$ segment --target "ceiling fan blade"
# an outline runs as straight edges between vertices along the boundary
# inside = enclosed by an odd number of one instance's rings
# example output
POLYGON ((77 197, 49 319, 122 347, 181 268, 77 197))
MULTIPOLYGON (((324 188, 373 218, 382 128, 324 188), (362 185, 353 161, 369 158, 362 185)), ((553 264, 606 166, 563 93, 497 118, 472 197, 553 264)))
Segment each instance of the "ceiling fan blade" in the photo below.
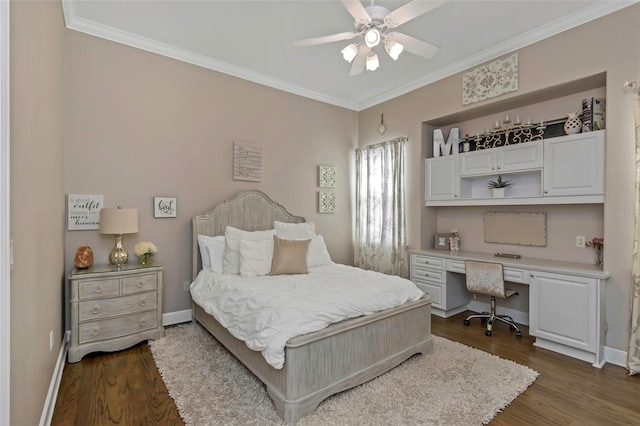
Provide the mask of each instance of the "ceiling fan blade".
POLYGON ((352 31, 350 32, 346 32, 334 34, 332 35, 322 36, 306 39, 292 42, 293 47, 303 47, 316 45, 338 41, 349 40, 359 35, 359 34, 352 31))
POLYGON ((439 46, 420 40, 402 33, 395 32, 388 34, 388 38, 403 45, 405 50, 409 52, 429 59, 436 55, 440 49, 439 46))
POLYGON ((356 56, 352 62, 352 66, 350 71, 349 76, 355 76, 360 74, 364 71, 366 63, 367 56, 371 50, 371 49, 363 45, 360 47, 356 56))
POLYGON ((372 21, 371 17, 362 4, 359 0, 341 0, 342 3, 347 10, 356 21, 363 24, 368 25, 372 21))
POLYGON ((414 0, 390 12, 384 19, 385 24, 390 28, 393 28, 403 24, 445 3, 450 0, 414 0))

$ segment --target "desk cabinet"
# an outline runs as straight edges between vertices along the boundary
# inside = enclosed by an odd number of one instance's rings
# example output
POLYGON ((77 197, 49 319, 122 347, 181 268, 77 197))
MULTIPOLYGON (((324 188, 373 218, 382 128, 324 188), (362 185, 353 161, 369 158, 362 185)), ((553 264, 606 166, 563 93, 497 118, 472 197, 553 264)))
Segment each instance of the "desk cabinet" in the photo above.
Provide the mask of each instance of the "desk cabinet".
POLYGON ((84 270, 73 270, 69 276, 71 288, 71 339, 68 352, 68 359, 71 363, 80 361, 85 354, 97 351, 114 351, 124 349, 144 340, 160 338, 163 334, 162 316, 163 268, 156 266, 126 266, 121 270, 115 270, 108 266, 97 266, 84 270))
POLYGON ((597 306, 597 290, 596 279, 578 276, 535 271, 531 273, 530 294, 530 334, 539 338, 593 353, 597 348, 597 321, 599 317, 597 306))
POLYGON ((425 187, 427 200, 448 200, 457 199, 459 195, 460 180, 458 172, 459 163, 458 162, 458 156, 454 155, 449 156, 430 158, 425 161, 425 187))
POLYGON ((542 168, 543 162, 543 146, 542 141, 503 146, 498 149, 489 149, 460 154, 460 169, 459 173, 461 177, 479 175, 490 175, 498 173, 503 173, 542 168))
POLYGON ((455 281, 457 277, 449 278, 447 274, 447 259, 436 257, 417 254, 410 254, 410 278, 418 287, 432 298, 432 313, 438 316, 447 317, 466 310, 466 305, 469 301, 469 295, 466 291, 465 287, 459 283, 450 283, 447 286, 447 279, 455 281))

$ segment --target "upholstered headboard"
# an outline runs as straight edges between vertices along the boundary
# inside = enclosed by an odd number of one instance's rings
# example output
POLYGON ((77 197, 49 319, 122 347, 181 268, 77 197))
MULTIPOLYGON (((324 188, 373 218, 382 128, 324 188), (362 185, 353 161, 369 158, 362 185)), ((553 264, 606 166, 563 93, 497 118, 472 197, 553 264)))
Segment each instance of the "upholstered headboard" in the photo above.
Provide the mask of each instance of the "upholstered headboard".
POLYGON ((295 216, 288 212, 285 207, 273 201, 263 192, 255 190, 239 192, 233 199, 222 202, 212 210, 202 215, 196 216, 192 219, 192 256, 193 260, 192 267, 192 279, 195 279, 201 267, 197 235, 213 236, 224 235, 226 226, 232 226, 239 229, 251 231, 272 229, 274 221, 293 223, 307 222, 305 218, 300 216, 295 216))

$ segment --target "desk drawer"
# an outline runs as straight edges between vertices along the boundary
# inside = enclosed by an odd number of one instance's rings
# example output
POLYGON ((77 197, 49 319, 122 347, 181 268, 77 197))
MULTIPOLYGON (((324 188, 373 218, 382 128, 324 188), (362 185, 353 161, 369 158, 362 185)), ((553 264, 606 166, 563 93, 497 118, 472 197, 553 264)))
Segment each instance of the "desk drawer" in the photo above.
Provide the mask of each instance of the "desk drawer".
POLYGON ((504 280, 510 282, 525 284, 530 284, 530 272, 529 270, 513 268, 509 267, 504 267, 504 280))
POLYGON ((417 280, 428 281, 436 283, 446 283, 446 270, 429 269, 421 266, 412 266, 411 271, 411 280, 417 280))
POLYGON ((463 274, 465 273, 465 262, 462 260, 456 260, 448 259, 447 262, 447 270, 453 272, 463 274))
POLYGON ((439 285, 430 284, 423 281, 414 282, 418 288, 430 296, 432 300, 432 306, 437 308, 444 309, 443 303, 444 287, 439 285))
POLYGON ((438 269, 442 269, 442 270, 446 269, 446 259, 415 254, 411 254, 411 264, 412 268, 415 266, 420 266, 425 268, 438 269))

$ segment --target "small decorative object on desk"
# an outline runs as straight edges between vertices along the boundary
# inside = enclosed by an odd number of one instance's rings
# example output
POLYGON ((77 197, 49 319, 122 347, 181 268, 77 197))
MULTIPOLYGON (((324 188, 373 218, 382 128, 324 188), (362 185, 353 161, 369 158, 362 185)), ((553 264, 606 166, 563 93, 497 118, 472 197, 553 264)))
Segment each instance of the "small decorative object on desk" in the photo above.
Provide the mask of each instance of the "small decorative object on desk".
POLYGON ((595 251, 595 264, 597 265, 601 265, 602 263, 602 251, 604 243, 604 242, 603 238, 595 237, 590 241, 587 241, 586 244, 587 247, 593 247, 595 251))
POLYGON ((135 245, 134 249, 135 253, 138 258, 139 262, 143 265, 147 265, 152 263, 153 257, 158 251, 156 246, 151 242, 140 242, 135 245))
POLYGON ((582 129, 583 124, 581 119, 577 113, 569 113, 567 120, 564 125, 564 130, 567 135, 580 133, 582 129))
POLYGON ((452 230, 449 236, 449 250, 453 251, 457 251, 459 250, 460 238, 457 230, 452 230))
POLYGON ((90 267, 93 263, 93 254, 92 250, 90 246, 80 246, 77 250, 75 255, 74 262, 75 267, 79 269, 85 269, 90 267))

